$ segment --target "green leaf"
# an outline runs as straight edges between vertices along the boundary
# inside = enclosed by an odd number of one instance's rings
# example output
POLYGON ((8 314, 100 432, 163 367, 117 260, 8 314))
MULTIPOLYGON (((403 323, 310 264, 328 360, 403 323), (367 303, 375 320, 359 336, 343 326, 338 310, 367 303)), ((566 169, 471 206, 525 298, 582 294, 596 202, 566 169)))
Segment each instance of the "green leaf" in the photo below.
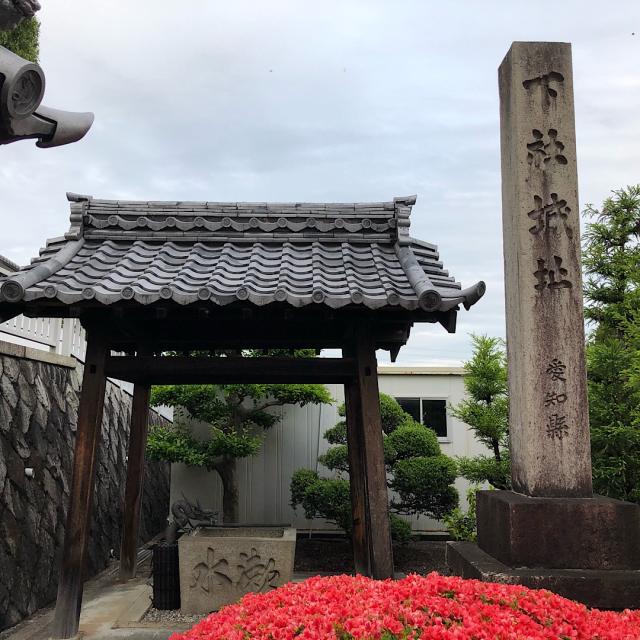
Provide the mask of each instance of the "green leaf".
POLYGON ((24 20, 13 29, 8 31, 0 32, 0 45, 17 55, 31 62, 37 63, 39 55, 39 33, 40 25, 38 19, 34 17, 24 20))
POLYGON ((439 456, 441 452, 436 433, 430 429, 412 419, 408 419, 399 426, 386 437, 383 442, 386 462, 393 465, 396 461, 417 457, 439 456))
POLYGON ((345 444, 332 447, 324 454, 318 457, 318 462, 331 470, 345 472, 349 472, 348 451, 347 444, 345 444))

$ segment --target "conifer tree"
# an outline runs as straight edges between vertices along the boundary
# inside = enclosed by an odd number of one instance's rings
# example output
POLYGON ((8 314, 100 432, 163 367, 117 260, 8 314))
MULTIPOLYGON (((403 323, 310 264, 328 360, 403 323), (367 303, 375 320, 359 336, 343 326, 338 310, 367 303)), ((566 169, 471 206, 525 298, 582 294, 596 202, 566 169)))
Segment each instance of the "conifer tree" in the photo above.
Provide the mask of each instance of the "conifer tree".
POLYGON ((507 489, 511 488, 508 434, 508 410, 507 375, 504 349, 500 339, 481 335, 472 335, 473 350, 471 359, 464 364, 465 370, 464 384, 468 397, 452 409, 453 415, 469 426, 473 432, 476 439, 487 447, 491 453, 474 457, 461 457, 457 459, 460 474, 474 484, 489 483, 497 489, 507 489))
POLYGON ((601 210, 588 205, 585 212, 591 219, 584 234, 583 262, 585 273, 585 313, 590 329, 587 342, 587 364, 592 454, 595 492, 615 498, 640 502, 640 184, 615 191, 603 204, 601 210))
MULTIPOLYGON (((403 410, 395 399, 385 394, 380 394, 380 407, 382 423, 384 452, 388 478, 387 485, 393 492, 390 502, 390 520, 392 538, 399 542, 405 542, 410 538, 411 528, 408 522, 398 516, 420 514, 437 519, 442 519, 458 505, 458 493, 453 484, 456 474, 456 466, 452 459, 442 454, 435 431, 417 422, 403 410)), ((302 469, 295 472, 291 484, 291 503, 293 507, 302 507, 307 518, 321 518, 336 524, 347 533, 351 533, 352 517, 350 496, 346 422, 341 421, 325 433, 325 440, 334 445, 318 459, 321 464, 337 474, 334 478, 322 477, 314 470, 302 469)), ((343 404, 339 410, 341 416, 345 416, 345 408, 343 404)))

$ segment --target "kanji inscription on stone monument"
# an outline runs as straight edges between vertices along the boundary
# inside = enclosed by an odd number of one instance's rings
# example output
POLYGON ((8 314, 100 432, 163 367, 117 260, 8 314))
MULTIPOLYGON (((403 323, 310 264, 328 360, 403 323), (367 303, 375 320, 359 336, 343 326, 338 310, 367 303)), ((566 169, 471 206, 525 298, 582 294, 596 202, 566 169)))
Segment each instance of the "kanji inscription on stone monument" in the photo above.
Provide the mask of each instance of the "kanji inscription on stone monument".
POLYGON ((528 212, 527 216, 537 223, 528 230, 535 235, 542 233, 559 233, 564 232, 569 238, 573 238, 573 231, 567 221, 571 212, 565 200, 559 200, 557 193, 551 193, 551 202, 543 206, 542 200, 538 195, 534 196, 534 209, 528 212))
POLYGON ((512 480, 515 491, 531 496, 562 497, 592 496, 588 415, 587 408, 579 228, 571 47, 564 43, 515 42, 499 69, 501 109, 501 127, 505 280, 509 373, 512 480))

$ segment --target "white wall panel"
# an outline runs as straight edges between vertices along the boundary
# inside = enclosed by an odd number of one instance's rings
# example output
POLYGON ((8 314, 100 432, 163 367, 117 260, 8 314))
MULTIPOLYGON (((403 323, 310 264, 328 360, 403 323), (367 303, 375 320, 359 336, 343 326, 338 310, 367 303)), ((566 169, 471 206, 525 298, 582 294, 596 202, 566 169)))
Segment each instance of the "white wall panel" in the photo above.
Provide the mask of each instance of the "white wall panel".
MULTIPOLYGON (((331 472, 317 463, 317 457, 330 447, 322 435, 339 420, 337 408, 344 398, 343 389, 338 385, 328 385, 329 390, 338 403, 332 405, 277 408, 281 421, 267 431, 259 454, 238 462, 238 472, 240 495, 240 517, 243 522, 290 523, 300 529, 334 529, 328 522, 306 520, 303 513, 294 511, 290 506, 289 482, 293 473, 298 468, 317 469, 322 476, 330 476, 331 472)), ((445 398, 449 404, 456 404, 465 397, 461 370, 440 368, 395 369, 382 366, 379 379, 380 391, 395 396, 433 398, 445 398)), ((199 499, 202 504, 221 511, 221 485, 217 474, 189 468, 175 463, 172 468, 171 500, 181 499, 183 493, 192 500, 199 499)), ((466 425, 448 415, 448 439, 440 442, 444 454, 451 455, 475 455, 488 452, 483 446, 476 442, 466 425)), ((442 523, 423 517, 412 517, 414 530, 425 531, 443 530, 442 523)), ((455 483, 463 500, 469 484, 459 478, 455 483)), ((209 427, 199 423, 195 432, 205 438, 209 427)))

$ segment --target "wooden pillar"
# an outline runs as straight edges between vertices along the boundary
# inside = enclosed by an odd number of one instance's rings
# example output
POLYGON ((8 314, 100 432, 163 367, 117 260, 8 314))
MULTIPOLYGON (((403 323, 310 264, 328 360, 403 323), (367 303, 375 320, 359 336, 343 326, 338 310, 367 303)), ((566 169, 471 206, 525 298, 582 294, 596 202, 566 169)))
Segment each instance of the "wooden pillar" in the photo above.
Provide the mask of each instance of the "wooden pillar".
POLYGON ((100 438, 106 380, 105 373, 105 363, 107 352, 107 343, 104 335, 96 330, 87 332, 87 349, 78 415, 70 498, 58 587, 55 615, 51 638, 71 638, 77 634, 82 600, 83 579, 97 463, 97 452, 100 438))
POLYGON ((120 565, 119 580, 125 581, 134 577, 136 573, 137 563, 137 553, 141 505, 143 493, 145 451, 149 414, 150 385, 137 383, 134 386, 131 415, 126 485, 124 503, 120 555, 120 565))
POLYGON ((359 327, 354 337, 353 351, 356 361, 357 372, 353 385, 348 385, 349 409, 355 428, 351 438, 358 448, 352 453, 349 460, 360 461, 362 472, 358 475, 362 478, 352 490, 352 498, 363 490, 365 499, 363 509, 354 504, 354 517, 364 511, 364 538, 367 544, 369 573, 373 578, 380 579, 393 577, 393 562, 388 505, 388 497, 383 447, 383 436, 380 412, 375 344, 371 335, 366 327, 359 327))
POLYGON ((355 570, 357 574, 370 575, 369 552, 369 542, 367 538, 366 515, 366 484, 362 454, 364 449, 361 440, 361 421, 358 415, 360 402, 357 385, 352 382, 344 385, 346 414, 348 454, 352 516, 352 541, 355 570))

